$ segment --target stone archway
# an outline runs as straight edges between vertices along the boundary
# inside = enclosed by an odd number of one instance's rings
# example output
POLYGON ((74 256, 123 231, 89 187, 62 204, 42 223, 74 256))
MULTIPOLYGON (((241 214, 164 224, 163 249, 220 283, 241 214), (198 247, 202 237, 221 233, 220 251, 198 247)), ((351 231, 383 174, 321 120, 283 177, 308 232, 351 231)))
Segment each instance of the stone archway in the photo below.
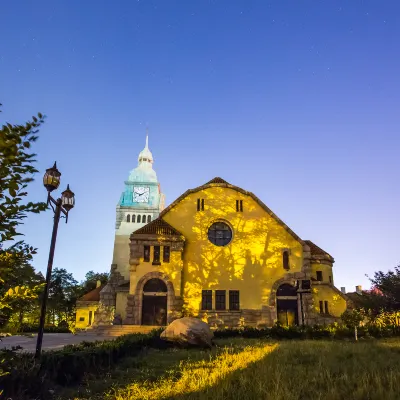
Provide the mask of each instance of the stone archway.
POLYGON ((280 324, 284 326, 299 325, 298 301, 297 291, 296 287, 288 283, 284 283, 278 287, 276 294, 276 305, 277 319, 280 324))
POLYGON ((278 320, 277 303, 277 291, 279 287, 285 284, 287 284, 293 286, 296 284, 296 280, 293 278, 281 278, 274 282, 272 286, 268 304, 270 312, 271 320, 271 322, 276 321, 278 320))
POLYGON ((174 314, 177 302, 175 296, 175 292, 173 284, 169 277, 163 273, 154 271, 146 274, 140 279, 136 287, 134 296, 133 317, 135 325, 142 325, 143 305, 144 292, 144 288, 147 282, 153 279, 157 279, 162 281, 166 286, 167 290, 167 294, 166 298, 167 302, 167 316, 166 321, 168 325, 172 320, 176 318, 174 314))

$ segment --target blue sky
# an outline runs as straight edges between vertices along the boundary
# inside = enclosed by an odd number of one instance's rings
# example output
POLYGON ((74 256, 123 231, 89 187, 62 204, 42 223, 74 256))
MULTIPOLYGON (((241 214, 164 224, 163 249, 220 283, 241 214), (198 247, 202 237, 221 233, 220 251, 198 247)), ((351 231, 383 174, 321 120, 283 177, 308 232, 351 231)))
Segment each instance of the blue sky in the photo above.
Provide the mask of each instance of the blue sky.
MULTIPOLYGON (((357 284, 370 285, 365 275, 392 268, 399 263, 399 151, 400 55, 398 45, 400 34, 400 3, 396 1, 183 1, 89 1, 9 1, 2 4, 2 33, 0 41, 0 102, 4 104, 0 122, 20 123, 39 111, 48 116, 36 146, 39 174, 30 189, 30 200, 44 200, 46 196, 41 180, 42 172, 56 160, 62 175, 61 189, 69 183, 76 194, 76 207, 71 213, 68 225, 60 224, 54 266, 69 269, 79 281, 88 270, 108 271, 111 265, 116 205, 129 171, 136 166, 138 153, 144 146, 146 124, 150 133, 150 147, 155 158, 154 166, 169 204, 187 189, 198 186, 217 176, 256 194, 301 237, 315 242, 335 257, 335 284, 351 290, 357 284)), ((51 232, 52 212, 28 217, 23 228, 27 242, 39 248, 33 265, 43 272, 46 267, 51 232)))

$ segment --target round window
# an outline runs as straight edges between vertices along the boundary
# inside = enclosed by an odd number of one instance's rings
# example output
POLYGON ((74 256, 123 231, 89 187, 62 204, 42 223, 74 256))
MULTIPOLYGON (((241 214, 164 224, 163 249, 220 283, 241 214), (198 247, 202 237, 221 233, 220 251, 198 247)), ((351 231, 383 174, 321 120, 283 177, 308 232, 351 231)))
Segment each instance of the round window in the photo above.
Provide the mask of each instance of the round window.
POLYGON ((209 239, 214 245, 219 246, 224 246, 230 243, 232 239, 232 231, 230 227, 226 223, 222 222, 217 222, 212 224, 208 231, 208 237, 209 239))

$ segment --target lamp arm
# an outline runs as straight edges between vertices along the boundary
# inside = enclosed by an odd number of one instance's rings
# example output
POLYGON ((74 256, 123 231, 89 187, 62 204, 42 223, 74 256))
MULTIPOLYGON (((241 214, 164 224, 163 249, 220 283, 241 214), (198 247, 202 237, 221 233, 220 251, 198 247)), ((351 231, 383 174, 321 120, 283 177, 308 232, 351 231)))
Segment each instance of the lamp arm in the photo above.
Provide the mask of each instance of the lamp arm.
MULTIPOLYGON (((48 206, 50 204, 54 212, 55 212, 55 207, 54 209, 53 205, 57 207, 59 201, 61 203, 61 199, 56 200, 50 195, 50 191, 48 194, 47 202, 48 206)), ((67 219, 68 216, 68 211, 63 208, 62 205, 59 205, 60 209, 60 211, 64 214, 67 219)))

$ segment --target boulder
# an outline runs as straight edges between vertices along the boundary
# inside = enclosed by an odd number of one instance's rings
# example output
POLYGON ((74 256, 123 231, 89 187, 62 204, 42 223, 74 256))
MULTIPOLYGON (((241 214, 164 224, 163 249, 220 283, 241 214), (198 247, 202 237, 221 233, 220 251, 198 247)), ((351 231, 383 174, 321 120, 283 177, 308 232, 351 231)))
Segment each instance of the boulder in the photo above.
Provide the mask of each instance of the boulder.
POLYGON ((173 321, 161 334, 160 337, 164 340, 182 345, 191 345, 205 347, 212 347, 212 342, 213 334, 208 324, 197 318, 185 317, 173 321))

